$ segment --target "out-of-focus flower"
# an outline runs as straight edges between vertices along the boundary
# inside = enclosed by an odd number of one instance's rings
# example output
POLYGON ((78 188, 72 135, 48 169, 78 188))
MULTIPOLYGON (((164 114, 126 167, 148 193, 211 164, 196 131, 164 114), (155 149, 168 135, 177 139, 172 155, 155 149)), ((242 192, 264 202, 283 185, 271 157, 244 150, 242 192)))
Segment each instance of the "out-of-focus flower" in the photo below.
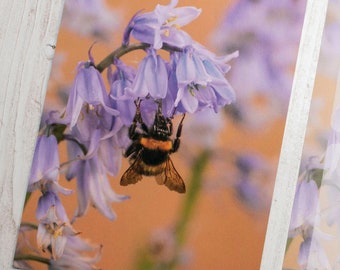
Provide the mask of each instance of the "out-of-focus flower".
POLYGON ((237 91, 237 101, 234 105, 240 119, 256 127, 277 117, 285 116, 291 89, 293 73, 297 54, 305 8, 306 0, 290 0, 275 2, 268 0, 253 1, 249 0, 239 0, 233 5, 226 15, 224 20, 212 38, 215 45, 223 52, 229 53, 238 49, 241 57, 234 63, 228 79, 237 91))
POLYGON ((188 264, 191 258, 190 251, 182 247, 178 247, 178 243, 176 243, 176 237, 175 233, 172 229, 166 228, 161 228, 163 229, 158 229, 152 232, 148 245, 148 254, 154 264, 158 268, 166 268, 167 265, 170 265, 175 262, 177 266, 184 266, 188 264))
POLYGON ((314 230, 310 227, 305 233, 303 237, 304 239, 299 248, 298 263, 300 265, 300 269, 331 269, 329 261, 326 252, 322 246, 319 241, 320 237, 324 236, 323 234, 317 235, 319 233, 314 230))
POLYGON ((120 23, 121 18, 118 12, 108 8, 103 0, 66 0, 62 19, 62 26, 76 33, 87 37, 91 37, 100 38, 106 41, 111 40, 114 32, 118 27, 120 23))
POLYGON ((100 269, 93 265, 100 260, 101 254, 101 246, 94 246, 88 243, 77 236, 73 237, 67 236, 67 240, 63 254, 58 260, 50 260, 49 270, 73 269, 76 270, 91 270, 100 269), (90 252, 96 252, 92 258, 86 255, 90 252))
POLYGON ((324 168, 325 170, 325 177, 328 178, 334 178, 335 177, 330 175, 334 174, 339 177, 340 173, 340 151, 340 108, 338 108, 334 110, 332 117, 331 129, 328 142, 325 158, 324 168))
POLYGON ((317 157, 312 157, 306 165, 306 170, 302 172, 296 189, 288 236, 289 238, 293 238, 299 235, 304 239, 300 245, 298 259, 298 263, 302 269, 331 269, 325 252, 321 244, 321 240, 329 238, 325 233, 321 232, 318 228, 320 221, 320 217, 318 212, 319 206, 318 202, 319 198, 319 192, 317 183, 314 181, 318 181, 316 171, 322 169, 322 165, 317 157))
POLYGON ((152 257, 158 262, 168 263, 174 260, 176 245, 175 236, 173 232, 174 231, 164 230, 157 230, 152 233, 149 245, 149 250, 152 257))
POLYGON ((191 148, 196 149, 214 149, 217 145, 217 137, 223 126, 223 121, 221 113, 216 113, 210 110, 203 110, 187 117, 185 127, 186 131, 186 135, 190 140, 190 144, 191 148))
POLYGON ((299 234, 303 233, 312 227, 313 229, 315 221, 317 212, 318 200, 318 188, 314 180, 303 180, 299 181, 296 189, 296 194, 294 200, 293 208, 290 225, 289 233, 289 237, 294 237, 299 234))
POLYGON ((265 195, 264 190, 264 185, 263 183, 266 178, 266 174, 268 174, 268 165, 263 158, 258 155, 248 153, 237 156, 235 160, 235 166, 237 170, 233 187, 237 197, 241 202, 251 210, 260 210, 264 208, 268 203, 268 196, 265 195))
POLYGON ((136 39, 142 42, 152 45, 154 49, 160 49, 163 45, 163 43, 178 47, 182 47, 191 44, 192 40, 190 36, 184 31, 180 29, 183 26, 195 19, 200 14, 201 10, 193 7, 185 7, 175 8, 179 0, 172 0, 168 6, 157 5, 154 11, 146 13, 138 13, 132 18, 125 31, 123 44, 129 44, 130 34, 136 39))
POLYGON ((322 41, 320 51, 320 55, 318 65, 318 70, 323 74, 331 77, 332 78, 337 78, 339 69, 340 57, 340 52, 338 48, 338 45, 340 41, 340 11, 339 13, 340 5, 340 0, 328 0, 328 6, 326 15, 326 19, 324 27, 322 41))

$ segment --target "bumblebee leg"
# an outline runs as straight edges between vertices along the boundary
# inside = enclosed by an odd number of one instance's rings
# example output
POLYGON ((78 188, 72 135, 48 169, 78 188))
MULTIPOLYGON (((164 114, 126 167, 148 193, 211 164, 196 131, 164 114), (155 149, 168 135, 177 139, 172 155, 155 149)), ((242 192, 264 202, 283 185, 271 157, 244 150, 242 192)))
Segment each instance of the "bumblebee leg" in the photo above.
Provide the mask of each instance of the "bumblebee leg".
POLYGON ((129 137, 132 141, 133 140, 137 139, 140 134, 136 132, 137 124, 139 123, 144 132, 148 133, 148 129, 142 119, 140 107, 141 101, 141 99, 139 98, 134 101, 136 108, 136 112, 132 123, 130 127, 129 128, 129 137))
POLYGON ((168 128, 168 132, 169 136, 171 136, 173 132, 173 124, 171 118, 166 118, 168 128))
POLYGON ((182 118, 178 126, 176 134, 176 137, 173 143, 173 147, 171 152, 175 152, 179 149, 180 143, 180 139, 182 131, 184 118, 185 118, 185 114, 183 114, 182 118))
POLYGON ((126 150, 124 154, 124 157, 129 157, 130 155, 132 159, 134 159, 137 152, 141 149, 141 145, 136 143, 132 143, 126 150))

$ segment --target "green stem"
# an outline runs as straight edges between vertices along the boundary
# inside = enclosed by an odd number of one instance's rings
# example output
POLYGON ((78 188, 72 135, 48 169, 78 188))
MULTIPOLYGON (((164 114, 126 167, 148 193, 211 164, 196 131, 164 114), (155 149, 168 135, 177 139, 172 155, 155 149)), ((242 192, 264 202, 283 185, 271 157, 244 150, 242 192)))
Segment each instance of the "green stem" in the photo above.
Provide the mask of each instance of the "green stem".
POLYGON ((188 190, 180 216, 179 221, 176 228, 176 241, 179 247, 184 243, 186 234, 186 229, 190 219, 194 211, 194 209, 202 187, 203 174, 208 162, 210 155, 210 151, 204 150, 197 159, 194 164, 192 170, 192 174, 190 184, 188 190))
POLYGON ((286 243, 285 254, 286 254, 294 238, 288 238, 286 243))
POLYGON ((21 226, 29 227, 30 228, 36 230, 38 229, 38 225, 34 224, 35 223, 25 222, 21 222, 21 226))
POLYGON ((27 261, 25 260, 35 261, 48 265, 50 265, 50 260, 46 258, 34 255, 29 254, 27 255, 23 255, 17 256, 13 259, 16 261, 24 260, 27 261))
POLYGON ((32 194, 31 192, 26 192, 26 194, 24 204, 24 208, 25 208, 32 194))
POLYGON ((125 54, 126 54, 132 51, 141 49, 145 49, 151 46, 148 44, 142 43, 138 43, 140 44, 135 44, 129 45, 127 46, 123 45, 115 50, 103 59, 96 67, 96 69, 100 72, 104 71, 108 66, 112 64, 114 58, 119 58, 125 54))
MULTIPOLYGON (((102 72, 113 63, 113 59, 115 58, 119 58, 124 55, 130 52, 137 50, 144 50, 150 47, 150 45, 145 43, 137 43, 139 44, 123 45, 115 50, 107 56, 97 65, 96 64, 96 68, 100 73, 102 72)), ((164 43, 161 49, 163 50, 172 52, 173 51, 181 52, 182 50, 181 48, 169 45, 165 43, 164 43)))

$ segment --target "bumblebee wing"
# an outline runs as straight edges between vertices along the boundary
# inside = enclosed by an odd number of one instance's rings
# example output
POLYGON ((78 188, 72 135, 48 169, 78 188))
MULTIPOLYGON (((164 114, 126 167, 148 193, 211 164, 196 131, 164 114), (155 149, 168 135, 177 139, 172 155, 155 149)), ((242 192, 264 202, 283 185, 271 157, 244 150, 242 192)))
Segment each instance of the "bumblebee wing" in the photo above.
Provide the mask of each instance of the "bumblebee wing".
POLYGON ((163 184, 169 188, 171 190, 173 190, 180 193, 185 193, 186 190, 184 181, 175 168, 170 157, 166 160, 166 165, 164 170, 159 174, 155 176, 156 180, 158 184, 163 184))
POLYGON ((122 176, 121 178, 120 185, 125 186, 129 185, 130 184, 134 184, 141 180, 142 180, 141 167, 141 162, 140 155, 137 155, 136 158, 122 176))

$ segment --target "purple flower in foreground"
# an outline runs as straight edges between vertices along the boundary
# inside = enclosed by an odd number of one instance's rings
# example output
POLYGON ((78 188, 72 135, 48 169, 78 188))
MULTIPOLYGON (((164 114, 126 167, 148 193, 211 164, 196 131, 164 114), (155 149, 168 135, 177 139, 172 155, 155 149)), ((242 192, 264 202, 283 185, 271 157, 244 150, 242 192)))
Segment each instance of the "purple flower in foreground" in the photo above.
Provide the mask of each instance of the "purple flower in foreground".
POLYGON ((62 255, 65 244, 65 239, 64 235, 69 234, 74 236, 75 233, 69 224, 68 218, 57 194, 61 193, 65 195, 70 195, 73 191, 61 187, 57 182, 59 174, 59 158, 56 139, 53 135, 49 136, 41 135, 38 139, 29 181, 28 192, 32 192, 38 189, 42 192, 42 196, 39 199, 36 214, 39 221, 37 236, 38 247, 44 251, 49 248, 54 259, 58 258, 62 255))
POLYGON ((112 73, 111 67, 109 67, 108 74, 108 80, 110 84, 110 92, 109 97, 111 98, 113 105, 120 113, 120 118, 122 122, 126 126, 130 126, 132 122, 135 112, 135 105, 132 97, 130 97, 134 95, 127 90, 131 90, 133 82, 135 78, 136 74, 136 69, 132 67, 125 65, 122 61, 118 59, 114 59, 114 64, 116 68, 116 71, 112 73))
POLYGON ((50 248, 53 260, 55 260, 62 256, 67 240, 67 236, 75 236, 77 233, 67 221, 63 221, 64 217, 59 217, 60 212, 61 211, 57 212, 57 206, 52 204, 51 205, 45 215, 40 218, 39 221, 37 236, 38 247, 44 251, 50 248))
POLYGON ((154 49, 147 50, 148 55, 142 60, 140 64, 134 81, 132 87, 131 93, 135 99, 150 96, 155 99, 164 99, 167 93, 168 89, 168 75, 166 63, 161 57, 162 56, 157 55, 154 49))
MULTIPOLYGON (((177 111, 193 113, 206 108, 212 108, 217 112, 219 108, 231 103, 235 101, 235 93, 228 81, 224 76, 230 67, 221 60, 227 61, 237 56, 237 52, 222 59, 217 57, 204 48, 197 44, 194 46, 186 47, 182 53, 174 53, 172 57, 172 62, 176 71, 175 73, 178 87, 176 98, 174 105, 179 107, 177 111)), ((177 89, 172 89, 172 91, 176 91, 177 89)))
POLYGON ((57 181, 59 176, 59 161, 58 146, 57 142, 56 137, 52 135, 50 136, 40 135, 37 140, 32 165, 29 181, 29 186, 33 185, 43 179, 47 181, 57 181))
POLYGON ((191 44, 192 40, 190 36, 184 31, 179 28, 187 24, 199 16, 201 10, 193 7, 185 7, 175 8, 179 0, 172 0, 168 6, 157 5, 153 12, 141 13, 136 14, 131 20, 126 30, 125 31, 123 44, 128 44, 129 42, 130 34, 136 39, 144 43, 151 44, 154 49, 159 49, 166 43, 173 46, 182 47, 191 44))
POLYGON ((104 113, 112 117, 119 115, 118 111, 110 107, 110 103, 109 98, 106 92, 104 82, 99 71, 95 68, 91 62, 81 62, 78 66, 78 71, 75 78, 70 94, 66 109, 65 116, 61 119, 55 119, 56 122, 62 123, 69 124, 69 128, 71 129, 75 126, 79 119, 84 105, 87 111, 93 111, 99 115, 103 116, 104 113))

